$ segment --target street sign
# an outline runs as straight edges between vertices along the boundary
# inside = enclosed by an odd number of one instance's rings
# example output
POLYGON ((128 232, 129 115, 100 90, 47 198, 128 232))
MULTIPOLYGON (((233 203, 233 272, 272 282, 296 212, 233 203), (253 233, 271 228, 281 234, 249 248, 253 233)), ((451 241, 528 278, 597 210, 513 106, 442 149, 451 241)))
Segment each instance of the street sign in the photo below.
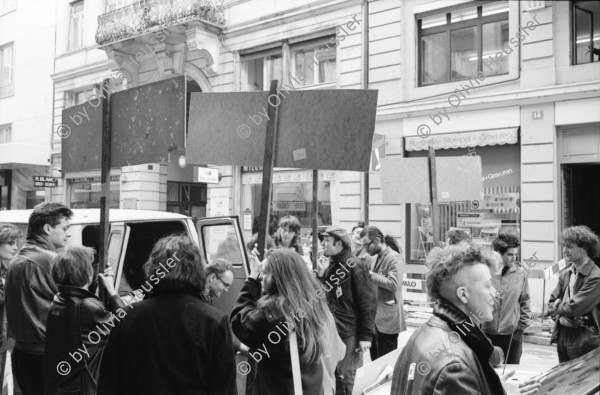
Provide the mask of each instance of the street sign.
POLYGON ((58 182, 57 178, 55 177, 37 176, 33 176, 34 183, 34 187, 48 187, 52 188, 57 186, 58 182))

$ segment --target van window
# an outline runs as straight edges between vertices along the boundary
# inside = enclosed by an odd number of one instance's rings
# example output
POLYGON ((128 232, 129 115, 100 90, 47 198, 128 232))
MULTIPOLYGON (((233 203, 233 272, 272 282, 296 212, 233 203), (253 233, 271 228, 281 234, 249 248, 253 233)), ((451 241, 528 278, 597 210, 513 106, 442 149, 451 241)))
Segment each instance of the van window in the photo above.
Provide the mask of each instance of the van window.
POLYGON ((209 263, 217 259, 226 259, 234 265, 240 267, 243 263, 240 247, 240 243, 236 233, 235 228, 231 225, 212 225, 203 227, 203 239, 204 247, 209 263))

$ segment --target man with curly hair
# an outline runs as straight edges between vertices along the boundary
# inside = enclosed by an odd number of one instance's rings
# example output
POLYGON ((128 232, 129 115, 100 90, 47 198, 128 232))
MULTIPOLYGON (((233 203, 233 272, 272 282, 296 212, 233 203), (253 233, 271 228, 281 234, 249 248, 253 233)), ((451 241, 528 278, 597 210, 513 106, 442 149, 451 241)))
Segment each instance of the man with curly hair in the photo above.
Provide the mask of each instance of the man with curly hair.
POLYGON ((502 256, 502 265, 499 272, 493 273, 492 278, 493 285, 497 292, 494 305, 493 319, 483 324, 483 330, 494 346, 499 346, 503 350, 507 364, 519 364, 522 353, 522 335, 525 328, 529 325, 528 320, 530 312, 530 300, 527 273, 517 262, 520 244, 518 239, 514 234, 502 233, 492 242, 494 250, 502 256))
POLYGON ((426 280, 428 294, 436 301, 433 314, 429 321, 421 326, 412 334, 395 365, 391 393, 395 395, 439 395, 470 394, 503 395, 509 393, 533 394, 538 391, 540 384, 531 380, 519 384, 506 382, 514 372, 509 373, 501 379, 490 364, 490 358, 495 349, 477 324, 477 320, 485 322, 492 319, 493 302, 495 295, 490 269, 495 266, 494 258, 465 243, 444 248, 434 248, 427 257, 428 270, 426 280))
POLYGON ((592 259, 600 255, 600 238, 586 226, 576 226, 565 229, 562 233, 561 237, 565 259, 570 266, 560 274, 558 283, 551 295, 549 302, 549 312, 556 323, 551 340, 551 344, 556 342, 559 362, 565 362, 584 355, 600 346, 600 270, 594 263, 592 259))

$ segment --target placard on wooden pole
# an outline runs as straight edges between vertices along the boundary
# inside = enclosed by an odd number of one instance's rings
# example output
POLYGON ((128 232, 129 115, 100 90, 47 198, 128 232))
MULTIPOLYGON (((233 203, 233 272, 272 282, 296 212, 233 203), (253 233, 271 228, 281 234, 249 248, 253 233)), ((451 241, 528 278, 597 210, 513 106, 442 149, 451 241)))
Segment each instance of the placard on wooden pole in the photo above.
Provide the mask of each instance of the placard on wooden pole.
MULTIPOLYGON (((258 234, 258 246, 259 258, 262 262, 266 248, 266 239, 269 226, 270 208, 272 185, 272 176, 275 158, 275 152, 277 144, 278 112, 278 106, 273 105, 270 100, 267 100, 268 104, 267 114, 268 118, 266 129, 264 158, 263 165, 263 172, 261 194, 261 201, 260 218, 258 234)), ((270 85, 269 98, 272 95, 277 95, 278 80, 272 80, 270 85)))

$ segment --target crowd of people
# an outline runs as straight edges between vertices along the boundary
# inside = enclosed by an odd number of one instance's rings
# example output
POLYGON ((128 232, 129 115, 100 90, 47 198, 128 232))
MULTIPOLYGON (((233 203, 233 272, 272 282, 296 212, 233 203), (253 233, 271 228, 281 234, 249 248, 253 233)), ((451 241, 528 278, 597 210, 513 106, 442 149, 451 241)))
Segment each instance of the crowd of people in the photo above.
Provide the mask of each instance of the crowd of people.
MULTIPOLYGON (((140 302, 125 302, 115 290, 113 269, 108 265, 99 275, 93 248, 68 245, 71 210, 60 203, 41 203, 32 211, 24 245, 16 250, 22 233, 13 225, 0 224, 0 274, 3 278, 0 295, 6 314, 0 314, 2 330, 0 353, 1 371, 9 348, 15 384, 23 394, 237 394, 236 376, 246 375, 246 394, 352 394, 356 373, 368 351, 372 361, 398 349, 398 336, 406 327, 402 296, 403 258, 395 239, 374 226, 360 223, 351 232, 333 225, 318 233, 320 251, 314 271, 302 256, 299 221, 291 215, 281 218, 262 259, 255 238, 247 244, 251 270, 229 315, 211 306, 235 282, 234 267, 226 258, 206 262, 197 244, 187 236, 173 235, 162 238, 154 246, 143 267, 148 291, 140 302), (236 352, 248 357, 244 365, 236 364, 236 352), (12 343, 6 337, 6 322, 12 343)), ((494 364, 520 362, 523 332, 529 324, 530 300, 526 271, 519 263, 519 238, 512 232, 501 232, 492 244, 494 252, 483 251, 473 245, 464 231, 450 231, 444 246, 434 248, 427 256, 426 287, 434 309, 432 319, 414 331, 395 364, 391 394, 534 394, 541 384, 531 380, 515 384, 495 372, 494 364)), ((568 268, 563 271, 550 300, 548 313, 557 321, 551 341, 556 342, 560 362, 574 359, 600 346, 600 270, 591 259, 600 256, 600 239, 585 226, 566 228, 561 237, 568 268)))

